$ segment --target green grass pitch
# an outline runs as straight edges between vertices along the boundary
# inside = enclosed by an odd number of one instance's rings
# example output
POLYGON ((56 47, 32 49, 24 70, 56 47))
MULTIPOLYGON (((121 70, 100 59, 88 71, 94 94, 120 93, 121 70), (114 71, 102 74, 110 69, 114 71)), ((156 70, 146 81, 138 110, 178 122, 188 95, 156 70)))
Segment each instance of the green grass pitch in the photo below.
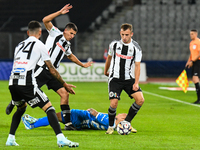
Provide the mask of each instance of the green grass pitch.
MULTIPOLYGON (((188 91, 186 94, 182 91, 173 91, 161 90, 157 87, 164 85, 147 83, 149 84, 140 84, 140 86, 144 92, 145 102, 142 108, 132 122, 132 126, 138 130, 138 133, 126 135, 118 135, 116 130, 113 135, 105 135, 105 131, 92 130, 72 131, 63 131, 64 135, 73 141, 79 142, 80 146, 76 149, 85 150, 115 150, 113 149, 137 150, 200 150, 200 109, 199 105, 189 105, 196 100, 196 93, 193 91, 188 91)), ((28 149, 40 150, 45 149, 45 150, 58 149, 56 142, 56 138, 53 131, 50 127, 43 127, 31 130, 26 130, 21 122, 16 133, 16 142, 21 146, 17 147, 9 147, 5 146, 6 141, 9 131, 12 116, 16 108, 14 110, 10 115, 5 115, 5 109, 11 98, 8 88, 8 81, 0 81, 0 94, 1 98, 0 105, 0 149, 6 150, 11 149, 27 150, 28 149)), ((76 82, 71 84, 77 85, 76 91, 76 95, 70 95, 70 107, 76 109, 81 109, 94 108, 101 112, 107 112, 109 105, 107 85, 105 82, 101 83, 76 82)), ((127 113, 130 106, 134 101, 130 99, 123 91, 117 110, 117 113, 127 113)), ((44 86, 42 89, 47 95, 58 113, 60 110, 59 104, 60 102, 59 96, 51 90, 50 91, 44 86)), ((46 115, 40 108, 31 109, 28 105, 26 113, 38 118, 46 115)), ((61 124, 61 128, 63 129, 65 125, 61 124)), ((169 84, 164 86, 170 86, 169 84)))

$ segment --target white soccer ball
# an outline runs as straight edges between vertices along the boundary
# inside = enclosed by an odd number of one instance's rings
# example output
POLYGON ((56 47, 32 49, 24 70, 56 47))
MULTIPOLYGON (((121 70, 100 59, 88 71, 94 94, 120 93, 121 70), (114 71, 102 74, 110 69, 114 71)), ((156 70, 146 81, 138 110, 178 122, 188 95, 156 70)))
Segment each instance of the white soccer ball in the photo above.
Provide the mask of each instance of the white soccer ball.
POLYGON ((121 121, 117 126, 117 130, 118 134, 122 135, 126 135, 130 134, 132 128, 131 124, 127 121, 121 121))

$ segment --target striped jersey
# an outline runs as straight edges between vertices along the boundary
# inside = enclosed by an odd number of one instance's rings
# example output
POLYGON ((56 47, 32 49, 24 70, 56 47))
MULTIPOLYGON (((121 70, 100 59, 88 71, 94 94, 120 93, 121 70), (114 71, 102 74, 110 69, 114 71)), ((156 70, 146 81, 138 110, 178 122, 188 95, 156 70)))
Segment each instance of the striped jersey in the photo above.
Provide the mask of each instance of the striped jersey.
POLYGON ((109 77, 112 78, 116 78, 120 79, 127 80, 132 78, 131 74, 133 62, 140 62, 142 57, 142 51, 138 43, 135 41, 131 39, 131 42, 127 44, 125 44, 122 40, 110 42, 109 48, 108 55, 112 56, 110 67, 110 72, 109 77))
POLYGON ((39 60, 43 61, 50 60, 49 52, 48 51, 43 43, 35 37, 34 36, 30 36, 30 37, 23 41, 19 43, 14 52, 14 59, 13 66, 10 77, 9 81, 9 85, 20 85, 24 86, 29 85, 36 85, 36 81, 34 75, 34 70, 39 60))
MULTIPOLYGON (((72 54, 70 46, 72 44, 68 41, 67 41, 63 35, 63 32, 62 32, 57 28, 53 26, 50 31, 46 30, 49 32, 49 36, 47 38, 45 45, 49 51, 52 64, 53 64, 56 69, 59 67, 61 59, 62 60, 64 56, 64 55, 68 56, 72 54)), ((44 64, 43 60, 38 63, 39 66, 43 66, 44 64)))

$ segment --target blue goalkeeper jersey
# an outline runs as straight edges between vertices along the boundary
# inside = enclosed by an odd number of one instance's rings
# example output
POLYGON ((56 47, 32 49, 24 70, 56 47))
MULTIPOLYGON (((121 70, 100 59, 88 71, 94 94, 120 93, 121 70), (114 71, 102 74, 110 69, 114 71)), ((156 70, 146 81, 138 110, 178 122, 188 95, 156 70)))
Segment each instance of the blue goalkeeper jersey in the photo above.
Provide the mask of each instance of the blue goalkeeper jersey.
MULTIPOLYGON (((90 112, 86 110, 72 109, 71 110, 71 120, 73 125, 78 129, 89 129, 87 128, 92 129, 103 130, 107 130, 109 125, 109 123, 108 114, 100 113, 95 117, 89 113, 90 112)), ((61 113, 63 123, 64 121, 64 120, 62 112, 61 113)))

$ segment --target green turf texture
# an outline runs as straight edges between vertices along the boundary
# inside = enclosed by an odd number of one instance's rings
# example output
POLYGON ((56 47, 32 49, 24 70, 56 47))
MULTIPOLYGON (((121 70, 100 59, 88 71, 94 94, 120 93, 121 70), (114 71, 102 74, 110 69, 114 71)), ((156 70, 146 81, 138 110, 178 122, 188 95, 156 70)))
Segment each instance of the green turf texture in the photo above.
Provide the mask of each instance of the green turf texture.
MULTIPOLYGON (((169 100, 165 98, 149 95, 145 91, 191 103, 196 100, 196 93, 193 91, 188 91, 186 94, 182 91, 171 91, 158 89, 159 86, 168 86, 170 85, 149 84, 140 84, 140 86, 144 92, 145 103, 132 122, 132 126, 138 130, 138 133, 132 133, 128 135, 118 135, 116 130, 113 135, 105 135, 105 131, 93 130, 71 131, 63 131, 64 135, 73 141, 79 142, 80 146, 75 149, 84 150, 113 150, 115 149, 138 150, 200 150, 200 107, 197 107, 169 100)), ((10 127, 12 116, 16 109, 9 115, 5 115, 5 109, 11 98, 8 88, 8 81, 0 81, 0 93, 1 97, 0 106, 0 149, 6 150, 11 149, 27 150, 28 149, 40 150, 45 149, 51 150, 52 149, 58 149, 56 142, 56 138, 54 133, 50 126, 46 127, 43 127, 31 130, 26 130, 22 122, 20 124, 16 134, 16 142, 21 146, 17 147, 9 147, 5 146, 10 127)), ((76 90, 76 95, 70 95, 70 107, 74 109, 81 109, 94 108, 101 112, 107 112, 109 105, 107 83, 100 83, 77 82, 71 83, 77 86, 76 90)), ((117 109, 117 113, 127 113, 129 108, 134 101, 132 100, 123 92, 117 109)), ((42 89, 50 99, 57 112, 60 111, 60 100, 58 95, 51 90, 49 90, 44 86, 42 89)), ((37 108, 33 109, 28 106, 26 113, 37 118, 42 117, 46 115, 41 109, 37 108)), ((61 124, 61 128, 63 129, 65 125, 61 124)))

